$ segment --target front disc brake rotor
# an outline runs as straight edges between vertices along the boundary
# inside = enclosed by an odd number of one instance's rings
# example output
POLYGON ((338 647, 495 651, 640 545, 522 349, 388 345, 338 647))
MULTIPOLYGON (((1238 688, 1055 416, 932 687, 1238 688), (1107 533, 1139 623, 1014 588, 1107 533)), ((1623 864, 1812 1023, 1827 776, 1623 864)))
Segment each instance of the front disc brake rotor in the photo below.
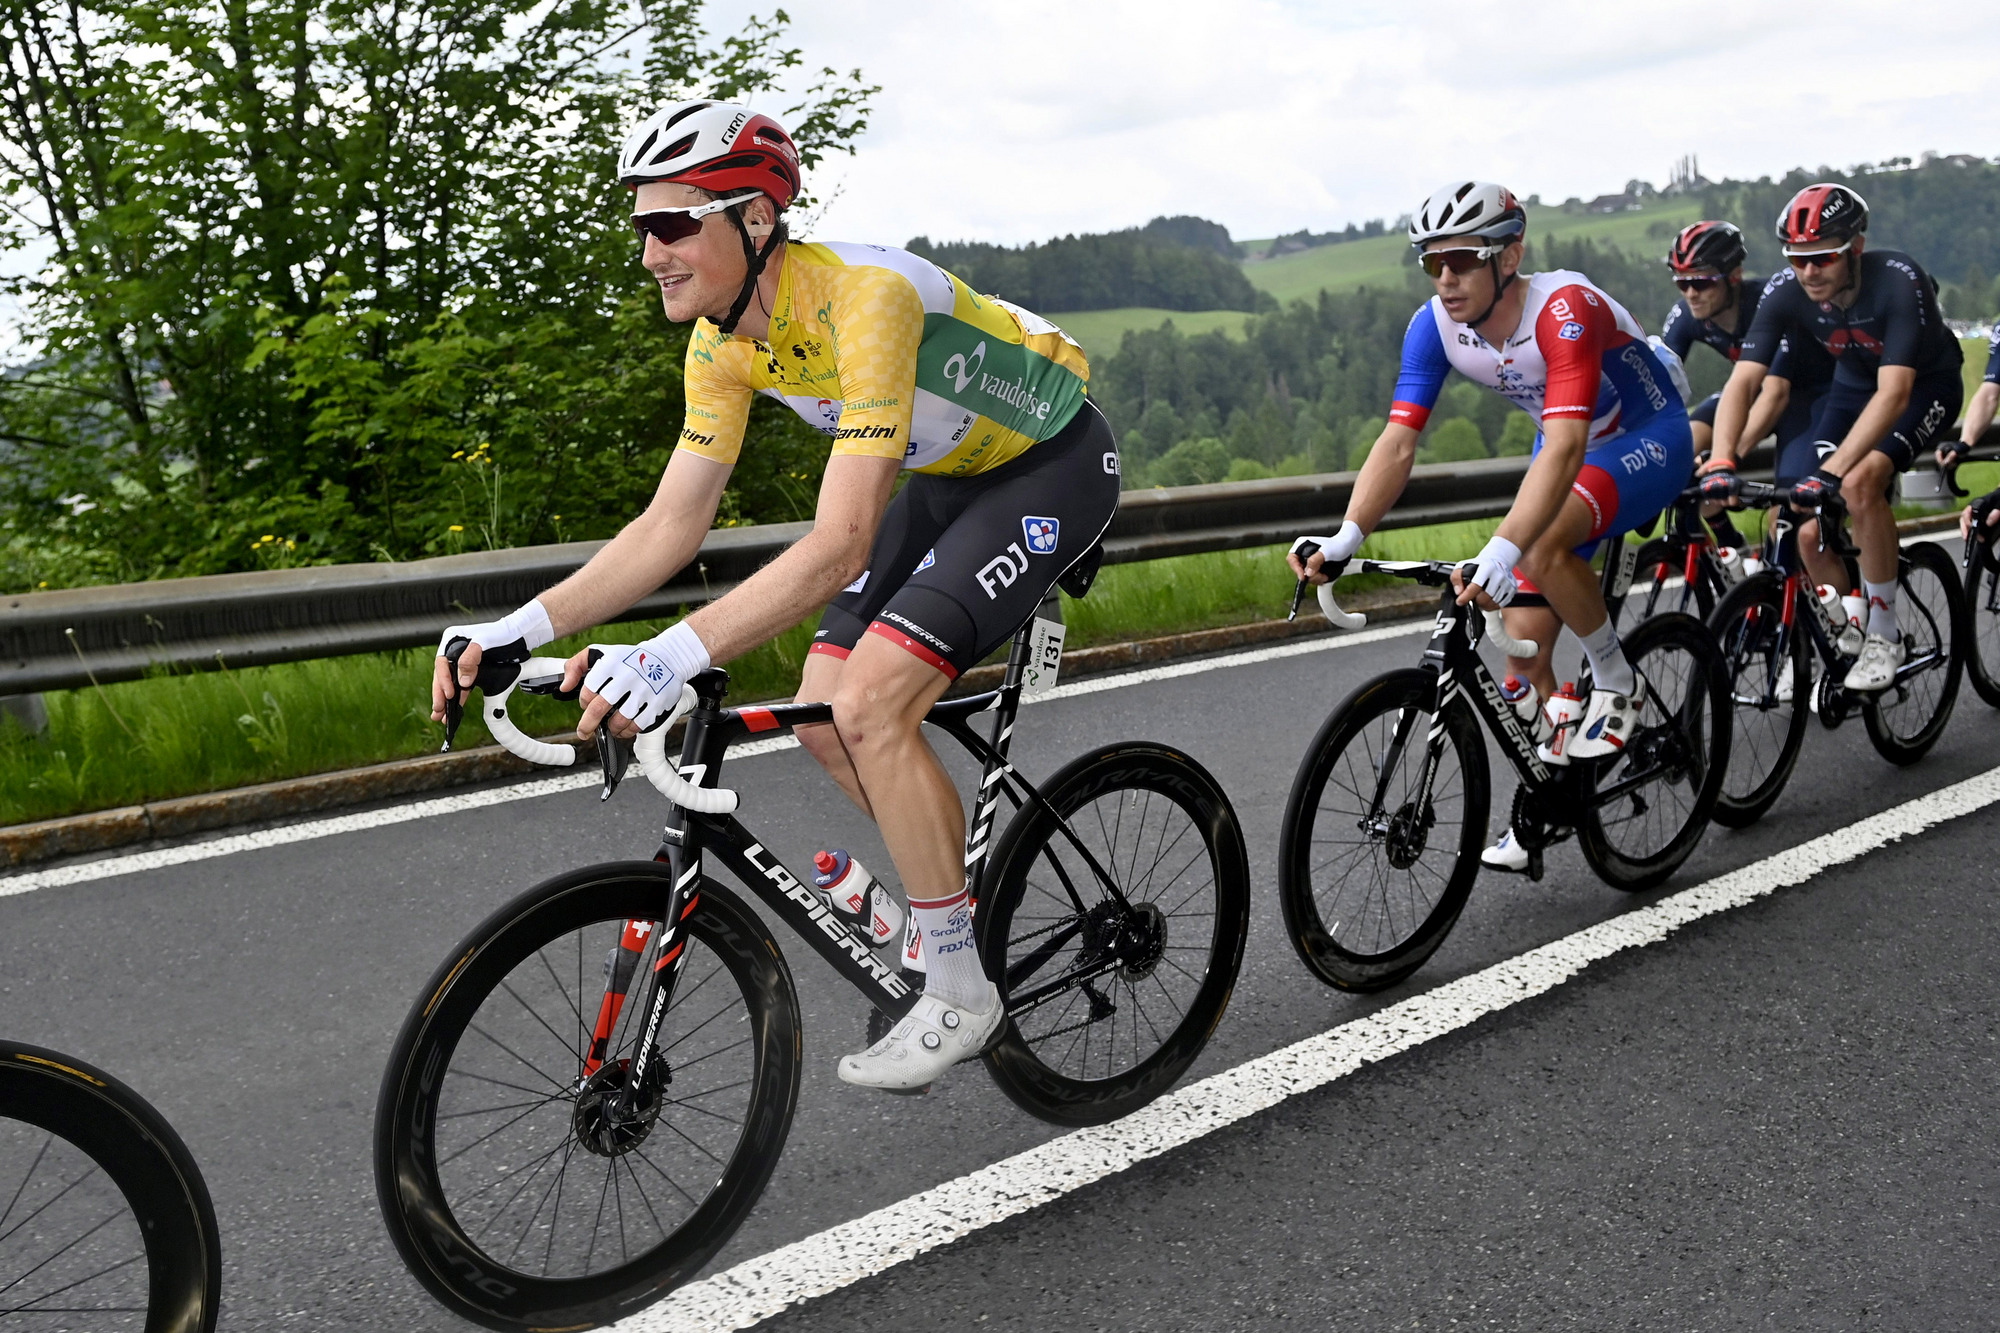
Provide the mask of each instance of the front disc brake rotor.
POLYGON ((656 1051, 648 1063, 646 1076, 631 1106, 620 1110, 617 1101, 629 1078, 630 1060, 606 1064, 587 1079, 577 1097, 572 1125, 578 1140, 586 1150, 598 1156, 616 1157, 634 1149, 648 1137, 659 1117, 664 1103, 663 1091, 672 1080, 666 1059, 656 1051))

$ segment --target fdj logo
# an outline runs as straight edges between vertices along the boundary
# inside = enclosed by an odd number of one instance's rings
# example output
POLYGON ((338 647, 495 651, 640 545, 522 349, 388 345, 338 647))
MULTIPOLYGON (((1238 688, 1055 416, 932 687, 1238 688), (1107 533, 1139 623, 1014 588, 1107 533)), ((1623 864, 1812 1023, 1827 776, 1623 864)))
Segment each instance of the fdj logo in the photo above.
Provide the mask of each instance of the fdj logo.
POLYGON ((1662 445, 1650 439, 1643 439, 1642 444, 1647 455, 1655 464, 1664 464, 1666 460, 1666 451, 1662 445))
POLYGON ((1056 551, 1059 535, 1059 521, 1053 518, 1037 517, 1023 517, 1022 522, 1027 549, 1035 555, 1047 555, 1056 551))
POLYGON ((1011 586, 1030 566, 1018 543, 1010 543, 1006 553, 994 558, 981 567, 976 576, 983 590, 990 600, 996 600, 999 589, 1011 586))
POLYGON ((1571 320, 1562 325, 1558 332, 1558 338, 1569 341, 1578 341, 1584 333, 1584 326, 1579 322, 1571 320))
POLYGON ((986 344, 983 340, 976 345, 969 357, 962 353, 954 353, 944 364, 942 372, 953 380, 957 389, 963 391, 967 385, 980 371, 986 351, 986 344))

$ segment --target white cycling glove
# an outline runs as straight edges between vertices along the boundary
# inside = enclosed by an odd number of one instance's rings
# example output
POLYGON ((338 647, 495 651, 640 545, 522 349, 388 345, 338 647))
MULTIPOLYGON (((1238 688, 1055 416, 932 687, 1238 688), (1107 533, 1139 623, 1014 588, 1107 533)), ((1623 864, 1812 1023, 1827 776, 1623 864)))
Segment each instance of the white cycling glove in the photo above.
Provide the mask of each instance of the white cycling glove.
POLYGON ((632 720, 643 730, 667 715, 679 701, 682 684, 711 665, 709 653, 696 633, 683 620, 656 637, 635 645, 590 645, 602 654, 584 679, 584 688, 606 699, 614 711, 632 720))
POLYGON ((1474 572, 1469 582, 1484 589, 1498 607, 1509 605, 1519 588, 1513 572, 1521 556, 1521 551, 1515 544, 1496 535, 1484 547, 1474 562, 1474 572))
POLYGON ((483 653, 519 643, 519 652, 523 658, 554 640, 555 636, 549 616, 539 600, 531 600, 516 611, 498 621, 447 627, 441 637, 437 655, 442 658, 453 639, 464 638, 479 646, 483 653))
POLYGON ((1365 540, 1365 535, 1355 521, 1349 520, 1344 522, 1339 532, 1331 536, 1303 536, 1295 540, 1291 550, 1295 555, 1306 542, 1319 546, 1324 566, 1336 566, 1344 564, 1351 559, 1365 540))

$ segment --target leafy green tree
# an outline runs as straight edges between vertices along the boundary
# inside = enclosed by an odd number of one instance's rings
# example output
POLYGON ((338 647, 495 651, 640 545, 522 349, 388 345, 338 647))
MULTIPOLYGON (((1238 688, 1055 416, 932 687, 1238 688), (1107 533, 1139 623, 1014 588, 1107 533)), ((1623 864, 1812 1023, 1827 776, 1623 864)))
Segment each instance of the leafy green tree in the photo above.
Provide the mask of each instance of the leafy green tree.
MULTIPOLYGON (((45 248, 50 263, 15 283, 30 359, 0 383, 3 521, 91 576, 134 577, 253 567, 277 544, 298 560, 401 558, 452 547, 606 535, 649 495, 679 425, 682 330, 666 325, 623 216, 630 206, 609 171, 618 135, 643 109, 680 96, 756 97, 802 61, 780 11, 714 43, 700 29, 698 0, 634 6, 627 0, 409 0, 393 6, 284 0, 146 0, 115 4, 0 0, 0 185, 17 206, 0 221, 0 243, 45 248)), ((732 489, 729 512, 745 521, 802 514, 821 466, 804 429, 760 411, 755 441, 732 489)), ((874 88, 828 69, 802 103, 782 110, 810 162, 853 144, 874 88)))
POLYGON ((1221 440, 1213 436, 1180 442, 1150 465, 1147 475, 1147 484, 1157 486, 1176 486, 1211 483, 1228 479, 1233 461, 1221 440))
POLYGON ((1510 411, 1504 423, 1497 442, 1496 456, 1525 456, 1532 453, 1537 431, 1533 418, 1525 411, 1510 411))

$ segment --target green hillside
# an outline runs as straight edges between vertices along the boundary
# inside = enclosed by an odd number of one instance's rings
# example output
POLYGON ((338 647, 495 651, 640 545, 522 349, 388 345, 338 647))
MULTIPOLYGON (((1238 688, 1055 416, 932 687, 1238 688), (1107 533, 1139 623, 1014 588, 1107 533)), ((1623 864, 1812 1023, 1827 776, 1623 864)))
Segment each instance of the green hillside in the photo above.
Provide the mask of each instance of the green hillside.
MULTIPOLYGON (((1398 232, 1385 236, 1319 247, 1271 259, 1245 261, 1242 268, 1254 287, 1282 303, 1315 298, 1322 289, 1344 291, 1358 287, 1403 290, 1409 282, 1406 239, 1398 232)), ((1614 215, 1568 214, 1558 207, 1530 206, 1530 239, 1583 239, 1614 244, 1631 255, 1663 254, 1673 233, 1700 217, 1700 202, 1689 199, 1655 200, 1643 209, 1614 215)), ((1217 330, 1240 335, 1244 318, 1243 312, 1223 311, 1192 313, 1130 307, 1049 315, 1089 349, 1115 350, 1127 330, 1157 329, 1170 318, 1183 333, 1217 330)), ((1270 243, 1262 240, 1245 243, 1254 253, 1270 243)))

